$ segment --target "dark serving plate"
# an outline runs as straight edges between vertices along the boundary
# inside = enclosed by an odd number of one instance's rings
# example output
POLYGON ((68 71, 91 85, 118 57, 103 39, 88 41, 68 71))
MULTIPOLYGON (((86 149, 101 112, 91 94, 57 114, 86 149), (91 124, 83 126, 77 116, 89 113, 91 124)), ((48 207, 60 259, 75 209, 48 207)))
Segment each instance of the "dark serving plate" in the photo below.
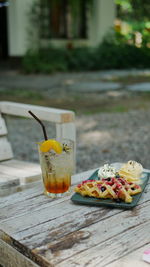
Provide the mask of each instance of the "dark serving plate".
MULTIPOLYGON (((84 196, 83 196, 78 193, 73 194, 73 195, 71 198, 72 201, 77 204, 83 204, 90 205, 103 206, 115 208, 127 209, 131 209, 135 207, 137 204, 144 190, 150 176, 150 173, 148 173, 144 172, 141 178, 142 182, 140 185, 142 189, 142 192, 137 194, 137 195, 132 196, 133 199, 131 203, 125 203, 124 201, 120 201, 118 204, 115 200, 111 199, 101 199, 92 197, 84 196)), ((88 179, 88 180, 93 179, 97 180, 98 178, 98 170, 96 170, 88 179)))

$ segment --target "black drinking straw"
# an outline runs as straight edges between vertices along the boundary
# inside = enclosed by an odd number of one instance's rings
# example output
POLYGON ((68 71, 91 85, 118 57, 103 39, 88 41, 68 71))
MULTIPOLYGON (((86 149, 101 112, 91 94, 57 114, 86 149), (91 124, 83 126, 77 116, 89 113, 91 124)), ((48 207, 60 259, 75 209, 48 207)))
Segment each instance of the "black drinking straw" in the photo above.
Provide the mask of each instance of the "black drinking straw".
POLYGON ((41 121, 33 112, 29 111, 28 111, 32 116, 33 117, 39 122, 42 127, 43 132, 45 140, 49 140, 48 139, 45 127, 43 123, 41 121))

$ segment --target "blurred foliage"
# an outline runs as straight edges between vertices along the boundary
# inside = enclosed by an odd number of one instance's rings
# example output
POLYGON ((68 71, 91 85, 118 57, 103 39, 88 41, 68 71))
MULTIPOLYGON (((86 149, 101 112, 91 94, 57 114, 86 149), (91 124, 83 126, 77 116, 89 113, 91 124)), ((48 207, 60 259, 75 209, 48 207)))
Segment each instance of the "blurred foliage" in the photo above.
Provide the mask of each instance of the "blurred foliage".
POLYGON ((95 48, 81 47, 83 48, 74 48, 70 50, 66 49, 55 48, 51 46, 45 49, 29 50, 23 59, 23 68, 25 72, 30 73, 50 73, 58 71, 83 71, 92 70, 115 69, 140 68, 149 68, 150 56, 150 49, 145 46, 139 48, 134 45, 131 45, 124 42, 124 37, 120 35, 116 37, 112 34, 113 35, 109 34, 99 46, 95 48))
POLYGON ((42 48, 35 50, 29 50, 26 54, 23 59, 23 68, 25 72, 30 73, 34 72, 35 73, 51 73, 57 71, 78 71, 94 69, 94 62, 95 50, 86 47, 76 48, 69 50, 66 48, 57 48, 50 46, 47 48, 42 48))
POLYGON ((66 61, 66 50, 62 49, 58 49, 51 46, 48 48, 41 48, 33 50, 32 49, 27 52, 23 59, 23 66, 24 70, 28 73, 33 73, 31 72, 40 73, 38 72, 45 73, 51 73, 57 71, 66 71, 68 68, 66 61))
POLYGON ((120 19, 120 29, 116 27, 116 31, 117 30, 123 33, 122 24, 124 22, 126 22, 129 27, 129 28, 126 33, 124 33, 128 39, 129 40, 136 45, 146 45, 150 47, 150 1, 148 0, 115 0, 117 9, 117 18, 120 19), (137 31, 141 36, 141 42, 137 44, 136 41, 136 37, 137 31))
POLYGON ((115 2, 117 5, 117 16, 122 19, 126 21, 135 21, 133 20, 142 21, 148 21, 150 17, 150 1, 148 0, 115 0, 115 2))
MULTIPOLYGON (((37 73, 51 73, 57 71, 82 71, 91 70, 114 69, 141 68, 150 68, 150 23, 149 19, 150 9, 150 0, 115 0, 117 5, 117 16, 121 22, 126 22, 129 26, 125 32, 123 32, 120 25, 116 25, 115 30, 113 30, 106 35, 103 41, 99 46, 94 48, 86 47, 81 47, 75 48, 72 39, 66 48, 58 48, 51 46, 43 48, 39 40, 37 47, 28 51, 23 59, 23 67, 25 72, 30 73, 34 72, 37 73)), ((37 16, 38 12, 31 10, 31 16, 34 22, 34 27, 38 28, 40 17, 37 16)), ((69 0, 74 16, 77 16, 77 7, 80 0, 69 0)), ((88 0, 88 3, 91 4, 93 0, 88 0)), ((39 10, 38 5, 33 8, 39 10)), ((56 3, 62 0, 53 0, 56 3)), ((43 4, 49 0, 43 0, 43 4)), ((40 0, 36 0, 38 4, 40 0)))
POLYGON ((143 46, 139 48, 132 44, 128 44, 126 41, 126 37, 119 34, 118 33, 115 37, 115 34, 109 34, 99 46, 97 49, 97 54, 95 66, 98 69, 112 69, 110 68, 118 69, 139 68, 147 68, 149 67, 150 57, 150 49, 145 46, 143 46))

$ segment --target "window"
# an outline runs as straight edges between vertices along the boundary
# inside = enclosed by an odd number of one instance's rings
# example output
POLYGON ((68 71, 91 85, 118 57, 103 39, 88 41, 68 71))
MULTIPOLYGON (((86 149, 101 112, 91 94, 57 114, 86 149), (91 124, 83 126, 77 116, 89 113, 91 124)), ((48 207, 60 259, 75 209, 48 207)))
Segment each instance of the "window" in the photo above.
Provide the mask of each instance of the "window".
POLYGON ((87 38, 87 27, 88 7, 87 2, 84 0, 68 1, 70 0, 41 0, 40 5, 40 37, 43 38, 66 39, 72 39, 70 38, 79 39, 83 39, 87 38), (76 3, 74 5, 74 7, 72 3, 76 3))

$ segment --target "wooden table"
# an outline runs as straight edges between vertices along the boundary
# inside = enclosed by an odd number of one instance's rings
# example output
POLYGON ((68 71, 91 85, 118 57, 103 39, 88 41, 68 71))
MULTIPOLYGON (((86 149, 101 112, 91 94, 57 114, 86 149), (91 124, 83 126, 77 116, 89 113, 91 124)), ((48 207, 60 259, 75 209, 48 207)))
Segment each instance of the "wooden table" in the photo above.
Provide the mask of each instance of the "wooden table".
MULTIPOLYGON (((35 187, 0 199, 0 263, 4 266, 24 267, 43 266, 73 267, 78 266, 101 266, 116 267, 137 266, 145 267, 150 265, 142 260, 142 256, 145 249, 150 248, 150 181, 148 184, 137 206, 132 210, 124 210, 91 206, 77 205, 72 203, 69 195, 59 199, 52 200, 43 195, 42 182, 37 182, 35 187)), ((93 170, 73 176, 73 185, 87 178, 92 174, 93 170)))

